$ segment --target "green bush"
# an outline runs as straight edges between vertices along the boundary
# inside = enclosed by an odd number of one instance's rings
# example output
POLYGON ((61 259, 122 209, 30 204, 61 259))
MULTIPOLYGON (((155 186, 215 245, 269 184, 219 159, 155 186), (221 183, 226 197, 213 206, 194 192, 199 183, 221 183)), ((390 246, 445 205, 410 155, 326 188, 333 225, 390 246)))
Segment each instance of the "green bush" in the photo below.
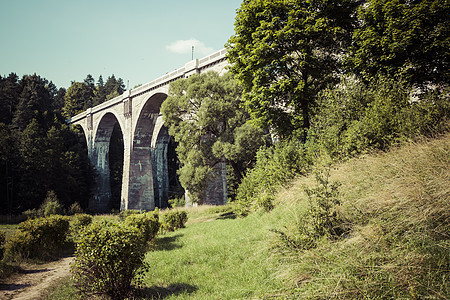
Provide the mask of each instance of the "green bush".
POLYGON ((67 236, 69 228, 69 218, 64 216, 54 215, 48 217, 32 219, 23 222, 19 224, 18 229, 12 237, 7 242, 5 246, 5 257, 10 260, 15 260, 25 258, 39 258, 46 259, 51 257, 57 255, 60 250, 68 246, 67 240, 67 236))
POLYGON ((284 228, 287 230, 271 230, 277 234, 283 246, 299 250, 306 250, 316 247, 319 240, 323 238, 330 239, 336 239, 340 237, 350 230, 341 216, 338 215, 336 208, 340 205, 339 194, 340 183, 336 182, 330 182, 329 177, 329 169, 324 172, 315 172, 316 187, 303 187, 308 200, 308 209, 299 219, 293 228, 284 228))
POLYGON ((270 210, 273 204, 268 197, 263 195, 273 195, 282 186, 288 183, 298 174, 305 174, 308 170, 312 162, 311 157, 308 153, 305 145, 297 140, 290 140, 269 148, 260 149, 257 154, 257 160, 255 166, 244 177, 237 190, 237 196, 234 202, 234 209, 236 214, 245 216, 251 211, 260 208, 266 210, 270 210))
POLYGON ((143 235, 146 242, 153 240, 156 236, 160 228, 159 216, 158 212, 148 212, 141 214, 132 214, 127 216, 125 220, 125 224, 129 226, 133 226, 137 228, 143 235))
POLYGON ((74 284, 84 297, 88 297, 94 295, 105 295, 111 297, 111 299, 122 299, 131 296, 131 285, 133 280, 142 270, 144 257, 146 250, 146 245, 144 236, 135 226, 128 226, 121 222, 115 223, 103 220, 93 223, 87 227, 85 231, 81 232, 76 245, 75 259, 71 269, 73 276, 74 284))
POLYGON ((39 214, 46 217, 52 215, 62 214, 64 213, 64 209, 62 205, 60 203, 55 192, 53 191, 49 191, 43 203, 41 204, 40 209, 41 213, 39 214))
POLYGON ((68 213, 69 215, 82 214, 83 214, 83 210, 78 202, 73 203, 70 207, 69 206, 68 213))
POLYGON ((125 220, 128 216, 136 214, 140 214, 144 212, 140 210, 122 210, 121 212, 120 210, 119 216, 120 220, 125 220))
POLYGON ((175 211, 171 210, 166 212, 161 216, 161 228, 166 231, 174 231, 181 228, 184 228, 188 218, 186 211, 175 211))
POLYGON ((178 198, 178 197, 168 200, 168 204, 169 203, 171 207, 184 207, 185 205, 185 200, 184 196, 178 198))
POLYGON ((448 89, 438 89, 418 94, 412 98, 412 89, 395 80, 381 77, 369 84, 362 83, 353 78, 344 78, 339 86, 323 91, 318 98, 318 103, 309 133, 310 144, 314 144, 318 148, 327 152, 331 157, 339 159, 350 157, 372 150, 386 150, 394 144, 423 135, 431 135, 448 130, 448 121, 450 114, 450 105, 448 89))
POLYGON ((76 240, 81 230, 84 230, 88 225, 92 223, 92 216, 87 214, 76 214, 71 218, 70 227, 70 234, 73 241, 77 241, 76 240))
POLYGON ((22 211, 22 215, 26 217, 26 219, 32 219, 36 218, 41 217, 41 213, 40 210, 36 209, 30 209, 23 212, 22 211))

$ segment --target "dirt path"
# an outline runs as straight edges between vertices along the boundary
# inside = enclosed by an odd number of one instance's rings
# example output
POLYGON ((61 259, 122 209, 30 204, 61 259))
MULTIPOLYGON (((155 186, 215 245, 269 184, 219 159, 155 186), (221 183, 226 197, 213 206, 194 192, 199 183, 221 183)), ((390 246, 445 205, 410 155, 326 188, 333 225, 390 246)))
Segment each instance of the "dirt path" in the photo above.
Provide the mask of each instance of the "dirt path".
POLYGON ((6 300, 13 299, 17 300, 34 299, 39 299, 43 292, 52 285, 55 281, 70 275, 70 264, 73 260, 73 257, 66 257, 57 261, 40 265, 36 265, 24 266, 21 273, 14 275, 5 282, 0 285, 0 300, 6 300))

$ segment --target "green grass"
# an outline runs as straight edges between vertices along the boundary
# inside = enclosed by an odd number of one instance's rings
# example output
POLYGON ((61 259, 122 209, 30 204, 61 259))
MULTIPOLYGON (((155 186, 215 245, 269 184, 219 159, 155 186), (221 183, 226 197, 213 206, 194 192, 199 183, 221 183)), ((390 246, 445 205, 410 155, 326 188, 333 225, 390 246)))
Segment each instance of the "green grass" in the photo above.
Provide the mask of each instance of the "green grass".
POLYGON ((156 291, 163 289, 169 291, 171 287, 178 286, 182 287, 176 293, 169 295, 168 300, 180 296, 199 299, 227 299, 258 298, 268 292, 282 288, 282 283, 274 274, 275 265, 273 263, 266 241, 272 223, 270 216, 255 214, 243 219, 220 219, 197 223, 191 219, 192 224, 188 224, 186 228, 156 239, 155 250, 148 253, 146 259, 151 264, 151 269, 145 280, 145 284, 156 291))

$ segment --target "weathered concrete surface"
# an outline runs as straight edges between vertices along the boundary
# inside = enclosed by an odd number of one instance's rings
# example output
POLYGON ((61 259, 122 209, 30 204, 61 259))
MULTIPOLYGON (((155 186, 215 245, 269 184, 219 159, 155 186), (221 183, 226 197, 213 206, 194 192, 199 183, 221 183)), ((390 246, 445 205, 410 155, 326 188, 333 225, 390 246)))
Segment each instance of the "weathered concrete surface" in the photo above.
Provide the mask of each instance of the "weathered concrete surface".
MULTIPOLYGON (((223 74, 228 63, 225 58, 226 50, 224 49, 199 60, 188 62, 185 66, 157 79, 132 90, 128 90, 124 94, 92 108, 72 118, 69 123, 81 125, 86 136, 90 160, 97 170, 98 176, 93 198, 90 202, 90 208, 99 212, 105 212, 109 210, 111 205, 110 201, 111 195, 109 168, 109 144, 113 128, 116 123, 120 126, 123 135, 124 147, 124 157, 121 200, 121 210, 128 209, 137 209, 152 210, 156 207, 164 206, 168 199, 169 187, 169 177, 167 163, 167 155, 170 138, 164 126, 160 112, 160 106, 167 97, 169 83, 180 78, 186 78, 194 74, 198 74, 212 70, 223 74)), ((226 204, 226 173, 224 165, 219 164, 209 184, 204 203, 215 204, 226 204)))

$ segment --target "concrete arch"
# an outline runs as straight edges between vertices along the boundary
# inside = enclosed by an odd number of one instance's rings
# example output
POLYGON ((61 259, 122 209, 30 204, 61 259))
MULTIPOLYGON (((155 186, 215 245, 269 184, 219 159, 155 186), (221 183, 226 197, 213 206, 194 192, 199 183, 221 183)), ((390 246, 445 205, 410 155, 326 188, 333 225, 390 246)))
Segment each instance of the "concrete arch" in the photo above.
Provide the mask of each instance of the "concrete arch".
MULTIPOLYGON (((103 111, 97 115, 96 116, 97 121, 93 124, 93 134, 92 139, 95 144, 97 134, 99 130, 99 129, 102 125, 102 121, 103 123, 105 119, 105 115, 108 118, 111 118, 106 115, 113 115, 116 121, 119 125, 122 132, 125 132, 125 129, 124 118, 115 111, 113 110, 107 110, 103 111)), ((114 126, 115 122, 111 125, 114 126)))
MULTIPOLYGON (((168 149, 170 138, 167 127, 166 127, 161 124, 161 126, 155 126, 154 133, 152 138, 151 149, 151 153, 153 172, 154 191, 155 205, 160 208, 164 208, 168 206, 169 190, 169 182, 168 159, 168 149)), ((162 120, 162 117, 158 118, 162 120)), ((159 125, 157 121, 156 125, 159 125)))
MULTIPOLYGON (((89 144, 89 140, 88 133, 89 133, 86 127, 79 123, 76 123, 71 126, 73 130, 76 126, 77 127, 81 128, 81 132, 84 137, 86 144, 87 149, 89 144)), ((89 155, 89 152, 88 153, 89 155)))
POLYGON ((152 139, 154 134, 155 124, 157 124, 161 104, 167 98, 167 94, 159 92, 153 94, 144 102, 140 110, 134 127, 131 150, 130 165, 130 179, 128 201, 128 208, 137 209, 153 210, 157 203, 159 206, 161 202, 155 203, 155 190, 158 191, 160 185, 158 180, 158 169, 164 168, 162 164, 167 164, 167 158, 164 162, 164 156, 160 154, 160 150, 152 147, 152 139), (161 160, 156 158, 162 156, 161 160))
POLYGON ((94 141, 91 156, 90 154, 90 159, 96 170, 97 177, 94 195, 89 204, 89 207, 98 212, 108 212, 111 207, 110 167, 109 160, 109 150, 111 137, 115 124, 120 124, 119 118, 112 112, 107 112, 102 115, 100 120, 95 128, 93 140, 94 141))

